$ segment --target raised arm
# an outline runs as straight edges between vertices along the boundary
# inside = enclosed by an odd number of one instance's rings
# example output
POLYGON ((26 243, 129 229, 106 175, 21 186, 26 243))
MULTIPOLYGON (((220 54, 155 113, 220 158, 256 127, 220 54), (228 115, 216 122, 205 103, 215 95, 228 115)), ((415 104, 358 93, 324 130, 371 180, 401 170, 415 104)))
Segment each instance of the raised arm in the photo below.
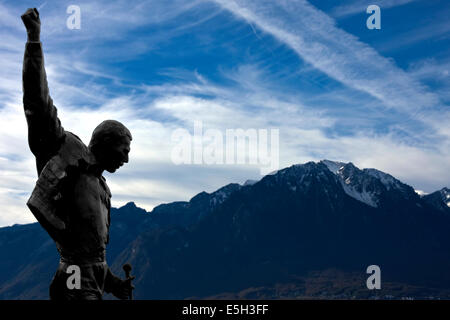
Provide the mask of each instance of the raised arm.
POLYGON ((41 25, 38 11, 35 9, 28 9, 21 17, 26 28, 28 38, 25 50, 23 68, 23 99, 24 109, 28 125, 28 138, 30 149, 36 158, 37 170, 39 174, 49 159, 56 153, 60 146, 65 134, 57 115, 57 111, 49 94, 42 47, 40 40, 40 27, 41 25))

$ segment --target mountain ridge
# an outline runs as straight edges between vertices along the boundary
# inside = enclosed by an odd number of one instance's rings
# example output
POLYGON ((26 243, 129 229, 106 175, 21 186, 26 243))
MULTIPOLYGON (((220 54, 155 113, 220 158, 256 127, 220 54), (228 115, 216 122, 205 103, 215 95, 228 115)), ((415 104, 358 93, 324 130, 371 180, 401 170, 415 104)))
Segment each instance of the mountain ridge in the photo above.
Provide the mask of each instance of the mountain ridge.
MULTIPOLYGON (((412 188, 386 173, 373 169, 359 169, 352 164, 339 162, 333 166, 323 161, 287 167, 250 183, 239 184, 231 183, 210 193, 202 192, 188 200, 159 205, 149 212, 139 208, 132 202, 111 211, 111 238, 106 257, 115 273, 122 274, 122 264, 129 262, 133 264, 133 273, 137 275, 135 296, 139 299, 176 299, 236 296, 267 297, 268 292, 284 292, 278 297, 349 297, 366 298, 374 295, 401 297, 410 294, 420 297, 430 296, 449 297, 450 277, 445 273, 450 264, 450 237, 447 231, 450 226, 449 206, 441 204, 447 199, 446 188, 421 198, 412 188), (365 292, 364 281, 365 267, 375 262, 381 265, 387 289, 381 293, 365 292), (369 194, 373 206, 347 191, 344 186, 349 186, 353 192, 369 194), (333 284, 330 275, 336 275, 340 280, 333 284), (303 283, 314 283, 314 288, 303 283), (404 289, 394 291, 399 286, 404 289)), ((59 259, 54 244, 38 224, 34 224, 0 228, 0 255, 10 257, 0 261, 0 299, 46 299, 49 284, 59 259)))

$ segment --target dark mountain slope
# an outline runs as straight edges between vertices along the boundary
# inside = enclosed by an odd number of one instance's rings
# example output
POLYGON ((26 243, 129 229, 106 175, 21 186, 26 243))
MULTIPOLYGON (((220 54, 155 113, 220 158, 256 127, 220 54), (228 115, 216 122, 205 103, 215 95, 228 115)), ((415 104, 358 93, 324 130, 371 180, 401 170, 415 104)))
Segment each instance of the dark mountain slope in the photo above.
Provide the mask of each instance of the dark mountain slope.
MULTIPOLYGON (((210 194, 203 191, 188 202, 176 202, 159 206, 149 213, 130 203, 119 209, 112 209, 111 242, 108 248, 108 261, 116 273, 122 274, 122 264, 132 262, 136 286, 135 297, 139 299, 182 299, 190 297, 271 297, 347 297, 366 298, 378 293, 365 288, 366 267, 373 264, 381 266, 383 289, 380 293, 386 296, 449 297, 450 279, 448 272, 450 264, 450 216, 440 209, 447 198, 441 194, 419 197, 412 188, 389 175, 375 169, 359 169, 353 165, 325 160, 317 163, 312 162, 283 169, 256 182, 242 185, 230 184, 210 194)), ((0 298, 47 298, 48 286, 58 261, 55 246, 38 224, 0 228, 0 255, 5 258, 0 261, 0 298)))

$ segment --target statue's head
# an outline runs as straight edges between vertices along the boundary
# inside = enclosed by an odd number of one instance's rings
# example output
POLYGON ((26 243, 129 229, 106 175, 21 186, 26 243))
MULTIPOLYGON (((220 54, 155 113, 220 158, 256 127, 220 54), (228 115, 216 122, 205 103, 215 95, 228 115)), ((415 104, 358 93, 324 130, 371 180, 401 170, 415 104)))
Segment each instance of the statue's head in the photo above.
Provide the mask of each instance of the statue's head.
POLYGON ((100 165, 102 169, 112 173, 116 171, 119 167, 128 162, 128 154, 130 150, 130 143, 132 139, 130 131, 120 122, 113 120, 105 120, 94 129, 91 140, 89 144, 89 148, 94 155, 98 164, 100 165))

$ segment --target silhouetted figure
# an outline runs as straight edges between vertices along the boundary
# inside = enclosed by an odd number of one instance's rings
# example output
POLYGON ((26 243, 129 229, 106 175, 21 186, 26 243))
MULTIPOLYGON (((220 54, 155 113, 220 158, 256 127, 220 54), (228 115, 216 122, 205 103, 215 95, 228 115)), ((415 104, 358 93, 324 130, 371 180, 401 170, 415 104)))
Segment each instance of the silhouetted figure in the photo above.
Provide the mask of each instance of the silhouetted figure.
POLYGON ((111 173, 127 162, 132 136, 128 129, 120 122, 109 120, 102 122, 94 131, 88 147, 75 135, 63 129, 57 115, 57 111, 49 94, 44 64, 42 45, 40 41, 40 23, 39 14, 36 9, 28 9, 22 17, 28 36, 24 57, 23 74, 23 103, 28 126, 29 147, 36 158, 37 171, 39 177, 27 205, 39 222, 54 240, 60 255, 60 263, 50 287, 50 298, 67 300, 80 299, 101 299, 104 292, 113 293, 117 298, 126 299, 131 296, 132 287, 131 282, 134 276, 123 280, 113 275, 105 261, 105 251, 109 238, 110 214, 110 200, 111 194, 102 173, 106 170, 111 173), (67 280, 70 275, 65 272, 70 265, 77 265, 81 272, 81 287, 70 289, 67 285, 67 280))

